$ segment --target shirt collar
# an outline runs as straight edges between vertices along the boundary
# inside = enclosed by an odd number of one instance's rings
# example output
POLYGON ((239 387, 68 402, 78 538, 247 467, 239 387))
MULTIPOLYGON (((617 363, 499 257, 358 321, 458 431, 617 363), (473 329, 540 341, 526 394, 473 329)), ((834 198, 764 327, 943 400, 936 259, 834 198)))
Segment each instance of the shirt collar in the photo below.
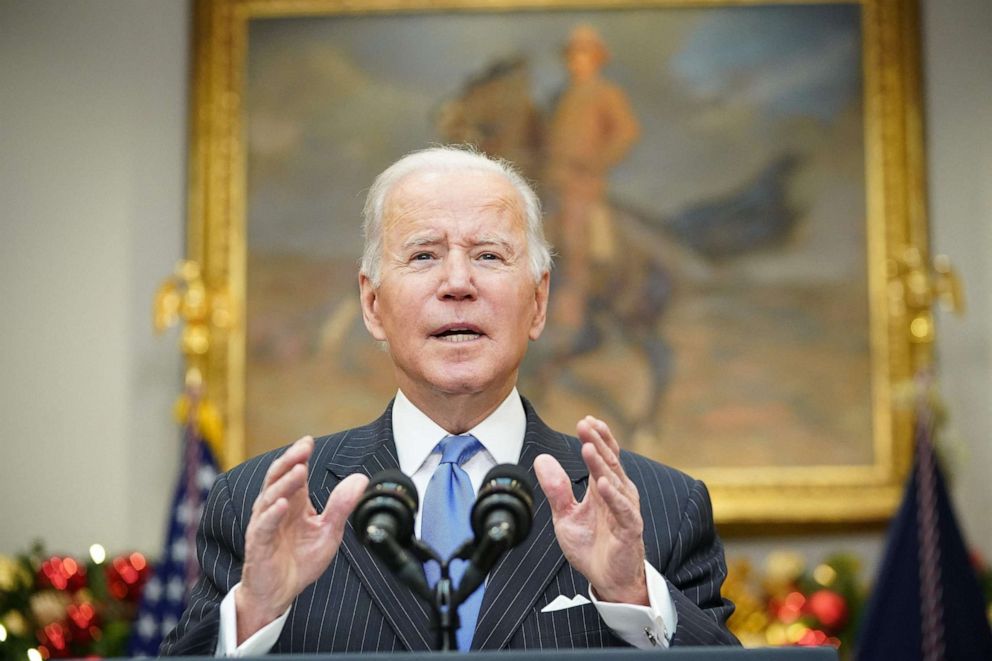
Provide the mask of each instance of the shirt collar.
MULTIPOLYGON (((415 473, 426 461, 439 441, 449 434, 414 405, 400 390, 396 395, 392 411, 392 427, 400 470, 409 476, 415 473)), ((504 401, 486 418, 467 432, 476 437, 497 463, 509 463, 514 464, 518 462, 526 429, 526 415, 518 392, 515 386, 504 401)))

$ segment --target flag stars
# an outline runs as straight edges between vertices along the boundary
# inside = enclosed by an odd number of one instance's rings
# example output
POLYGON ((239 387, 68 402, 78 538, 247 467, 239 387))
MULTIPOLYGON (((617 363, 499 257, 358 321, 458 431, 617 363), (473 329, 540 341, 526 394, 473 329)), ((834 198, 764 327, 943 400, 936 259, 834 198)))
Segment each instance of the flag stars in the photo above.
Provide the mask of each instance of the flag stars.
POLYGON ((154 577, 149 580, 144 589, 143 595, 149 602, 154 603, 160 599, 162 594, 162 585, 158 577, 154 577))
POLYGON ((185 595, 185 583, 181 576, 175 574, 168 582, 166 590, 167 600, 180 604, 183 600, 185 595))
POLYGON ((186 540, 182 537, 178 537, 173 542, 171 546, 171 559, 176 562, 181 563, 185 563, 187 559, 187 555, 189 550, 189 546, 186 540))
POLYGON ((150 639, 156 634, 157 624, 155 617, 148 613, 146 613, 140 617, 137 623, 137 628, 139 636, 144 639, 150 639))
POLYGON ((197 472, 197 486, 201 489, 206 490, 210 489, 217 475, 216 471, 212 466, 206 465, 202 465, 197 472))
POLYGON ((192 521, 193 507, 188 501, 184 501, 177 507, 176 516, 177 521, 184 526, 192 521))
POLYGON ((168 635, 176 626, 178 623, 178 619, 172 616, 168 616, 162 619, 160 632, 163 637, 168 635))

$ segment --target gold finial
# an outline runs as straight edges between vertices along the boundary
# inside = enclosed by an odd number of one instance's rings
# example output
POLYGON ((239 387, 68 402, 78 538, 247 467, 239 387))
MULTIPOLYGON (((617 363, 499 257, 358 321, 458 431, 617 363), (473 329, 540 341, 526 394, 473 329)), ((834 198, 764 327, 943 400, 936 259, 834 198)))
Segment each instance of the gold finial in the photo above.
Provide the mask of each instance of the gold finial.
POLYGON ((164 280, 155 294, 153 313, 154 328, 158 334, 177 324, 182 324, 179 344, 184 355, 186 366, 184 391, 175 404, 177 419, 183 424, 193 423, 210 444, 215 455, 224 463, 224 432, 221 417, 206 394, 207 352, 218 340, 217 335, 230 329, 232 316, 229 298, 224 290, 210 288, 205 281, 200 265, 193 261, 185 260, 178 263, 173 274, 164 280))
POLYGON ((158 334, 179 323, 183 323, 180 340, 180 346, 186 359, 186 386, 202 386, 203 380, 204 360, 211 343, 211 334, 218 330, 226 330, 230 325, 230 308, 225 291, 208 289, 203 277, 200 265, 194 261, 184 260, 178 263, 174 273, 162 283, 156 293, 153 311, 154 328, 158 334))
POLYGON ((906 326, 911 342, 917 345, 929 346, 935 339, 933 308, 936 304, 955 313, 964 314, 964 298, 962 282, 946 255, 937 255, 930 264, 921 250, 915 246, 911 246, 899 257, 890 261, 888 265, 890 310, 893 315, 906 320, 906 326))

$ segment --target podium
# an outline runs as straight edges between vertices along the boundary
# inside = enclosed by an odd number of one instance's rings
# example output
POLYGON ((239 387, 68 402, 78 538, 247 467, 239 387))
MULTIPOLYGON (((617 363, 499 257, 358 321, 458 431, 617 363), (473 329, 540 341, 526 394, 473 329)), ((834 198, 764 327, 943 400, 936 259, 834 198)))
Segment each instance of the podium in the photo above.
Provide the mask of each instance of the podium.
MULTIPOLYGON (((343 654, 287 655, 272 655, 261 657, 247 657, 245 661, 373 661, 437 661, 442 658, 451 661, 646 661, 650 659, 669 661, 838 661, 837 651, 831 647, 780 647, 758 648, 710 647, 677 647, 668 649, 644 650, 629 648, 611 648, 576 650, 517 650, 472 652, 468 653, 446 652, 347 653, 343 654)), ((175 657, 183 661, 216 661, 216 657, 175 657)))

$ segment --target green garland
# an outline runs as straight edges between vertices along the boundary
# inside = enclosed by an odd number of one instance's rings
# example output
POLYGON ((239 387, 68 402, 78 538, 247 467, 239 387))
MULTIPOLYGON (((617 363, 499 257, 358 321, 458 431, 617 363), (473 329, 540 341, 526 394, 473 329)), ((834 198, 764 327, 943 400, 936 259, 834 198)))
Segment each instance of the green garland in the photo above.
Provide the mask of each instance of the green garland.
POLYGON ((144 557, 138 553, 122 554, 107 562, 103 549, 98 545, 91 546, 91 556, 84 561, 71 556, 49 556, 41 543, 36 542, 29 551, 13 557, 0 555, 0 661, 41 661, 52 658, 95 656, 104 657, 124 656, 141 590, 151 571, 144 557))

